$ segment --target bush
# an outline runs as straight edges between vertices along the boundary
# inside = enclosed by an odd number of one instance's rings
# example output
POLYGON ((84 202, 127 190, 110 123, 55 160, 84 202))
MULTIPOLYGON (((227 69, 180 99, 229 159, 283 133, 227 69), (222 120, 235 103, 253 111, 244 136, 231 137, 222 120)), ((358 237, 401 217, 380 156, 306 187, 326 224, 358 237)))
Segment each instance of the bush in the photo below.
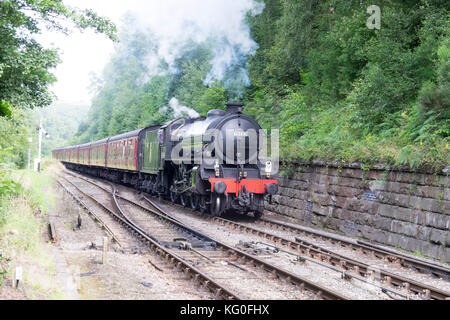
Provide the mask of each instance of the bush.
POLYGON ((11 171, 15 166, 8 160, 12 158, 11 152, 12 148, 2 149, 0 146, 0 198, 8 198, 17 195, 21 191, 21 187, 19 183, 15 182, 11 177, 11 171))

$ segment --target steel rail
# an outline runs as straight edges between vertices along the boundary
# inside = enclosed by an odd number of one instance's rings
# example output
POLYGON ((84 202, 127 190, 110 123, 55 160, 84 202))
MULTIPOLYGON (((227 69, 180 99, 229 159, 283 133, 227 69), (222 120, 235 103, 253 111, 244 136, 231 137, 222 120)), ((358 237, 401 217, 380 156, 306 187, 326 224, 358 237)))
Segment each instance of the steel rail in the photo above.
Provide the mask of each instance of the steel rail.
POLYGON ((385 293, 389 292, 402 297, 409 299, 408 294, 379 284, 375 283, 369 279, 354 274, 341 269, 340 267, 329 265, 318 260, 294 253, 283 249, 277 246, 262 242, 257 242, 253 244, 259 245, 258 244, 274 248, 274 249, 296 257, 298 261, 303 261, 305 260, 315 264, 317 264, 335 271, 341 274, 341 279, 355 279, 381 289, 382 292, 385 293))
MULTIPOLYGON (((427 299, 446 300, 450 300, 450 293, 395 274, 381 269, 382 279, 378 279, 394 288, 404 288, 407 292, 411 292, 416 295, 420 295, 427 299)), ((406 256, 363 244, 346 241, 342 239, 331 237, 332 241, 340 242, 339 245, 346 247, 341 243, 345 243, 352 246, 353 250, 359 249, 365 256, 369 253, 374 257, 388 262, 393 263, 393 259, 399 259, 395 261, 403 267, 407 267, 405 264, 407 260, 422 265, 422 270, 428 267, 433 268, 433 275, 439 274, 448 276, 449 270, 443 267, 418 260, 413 259, 406 256), (376 253, 384 253, 385 255, 379 257, 376 253)), ((354 269, 358 274, 369 278, 374 276, 375 270, 368 265, 338 254, 307 241, 296 239, 295 243, 304 243, 308 247, 306 252, 312 253, 310 249, 314 249, 319 251, 318 256, 321 261, 327 261, 331 265, 337 265, 346 270, 354 269), (335 258, 331 260, 326 259, 326 255, 334 256, 335 258)), ((262 231, 239 224, 233 221, 217 217, 208 218, 220 222, 226 221, 246 228, 250 228, 252 234, 259 233, 262 231)), ((273 235, 267 233, 267 237, 275 239, 274 243, 293 243, 290 240, 273 235)), ((274 221, 274 224, 284 227, 302 231, 309 232, 309 230, 294 226, 287 225, 274 221)), ((144 196, 143 198, 155 208, 160 207, 153 201, 144 196)), ((265 219, 256 220, 257 223, 267 223, 273 221, 265 219)), ((167 201, 163 201, 173 205, 186 209, 184 206, 167 201)), ((320 233, 311 231, 319 237, 327 237, 320 233)), ((299 253, 306 253, 299 249, 299 253)), ((418 270, 419 266, 413 269, 418 270)), ((297 246, 294 243, 293 248, 297 246)))
POLYGON ((274 243, 294 250, 298 253, 307 256, 334 266, 339 266, 345 270, 353 270, 354 273, 368 278, 374 278, 378 275, 382 283, 397 288, 403 288, 407 291, 428 299, 446 300, 450 298, 450 293, 418 282, 414 280, 403 277, 391 272, 377 268, 373 268, 367 264, 357 261, 335 253, 327 249, 318 246, 310 242, 298 239, 294 241, 254 228, 227 219, 216 217, 210 218, 223 225, 228 226, 236 230, 243 231, 249 234, 256 235, 269 240, 274 243))
POLYGON ((178 269, 187 275, 194 281, 198 282, 202 286, 208 289, 215 294, 216 297, 221 297, 225 300, 242 300, 239 296, 231 290, 216 281, 174 253, 162 246, 150 237, 139 228, 114 212, 92 196, 84 192, 78 187, 70 181, 66 180, 82 194, 90 199, 107 212, 117 221, 126 228, 132 231, 141 241, 149 246, 152 250, 172 264, 178 269))
MULTIPOLYGON (((270 273, 275 277, 297 286, 302 290, 306 290, 311 292, 319 298, 326 300, 347 300, 348 298, 340 294, 292 273, 262 260, 243 251, 216 240, 213 239, 197 230, 184 224, 172 216, 148 198, 144 198, 153 205, 156 210, 154 210, 144 207, 134 201, 121 196, 118 197, 132 204, 177 226, 177 227, 182 228, 193 234, 199 235, 206 239, 209 239, 215 243, 217 248, 225 252, 234 259, 239 261, 240 259, 242 264, 249 264, 253 267, 270 273)), ((75 176, 104 190, 105 188, 81 176, 75 175, 75 176)))
MULTIPOLYGON (((132 224, 136 226, 136 228, 140 229, 141 232, 145 233, 145 231, 137 226, 125 213, 121 208, 118 203, 116 195, 117 191, 115 187, 111 182, 110 185, 111 189, 112 187, 112 191, 110 191, 105 188, 93 183, 93 184, 109 194, 112 194, 114 202, 115 205, 125 220, 132 224)), ((62 180, 63 179, 75 187, 79 192, 84 193, 80 188, 71 182, 66 178, 61 176, 62 180)), ((77 178, 81 179, 81 177, 78 177, 70 173, 69 174, 77 178)), ((156 240, 152 236, 153 240, 158 241, 156 240)), ((86 180, 84 180, 87 182, 92 183, 86 180)), ((147 234, 147 235, 151 237, 151 236, 147 234)))
MULTIPOLYGON (((448 281, 450 281, 450 268, 427 261, 420 260, 394 251, 386 248, 382 248, 374 244, 365 241, 357 240, 348 240, 338 237, 324 234, 318 231, 311 230, 303 227, 285 223, 265 218, 263 218, 256 220, 252 220, 252 222, 265 226, 274 227, 299 233, 301 235, 309 235, 314 238, 318 238, 322 240, 327 241, 334 245, 339 245, 345 248, 347 247, 355 251, 357 250, 366 255, 370 255, 375 258, 382 260, 386 262, 398 265, 402 267, 414 270, 420 273, 433 275, 435 277, 448 281)), ((176 206, 193 211, 193 210, 166 200, 161 200, 175 206, 176 206)), ((152 205, 156 208, 158 208, 157 204, 153 202, 152 205)), ((150 201, 145 196, 145 200, 150 201)))
POLYGON ((113 241, 114 241, 120 246, 118 247, 123 247, 121 242, 111 229, 105 224, 103 220, 90 209, 87 204, 86 204, 79 198, 68 189, 61 181, 57 180, 56 181, 63 189, 63 190, 71 196, 88 214, 92 216, 94 220, 98 222, 105 231, 109 234, 113 241))
POLYGON ((269 219, 259 219, 256 223, 266 227, 274 227, 277 229, 283 229, 303 235, 312 236, 339 246, 347 247, 353 250, 359 250, 365 254, 370 254, 374 257, 387 262, 397 264, 403 267, 412 269, 425 274, 430 274, 448 281, 450 281, 450 268, 442 266, 410 257, 387 249, 381 248, 375 245, 359 240, 355 241, 347 240, 337 237, 297 226, 269 219))
MULTIPOLYGON (((284 270, 240 250, 229 246, 219 241, 214 240, 218 247, 222 247, 223 250, 227 251, 237 259, 241 258, 246 263, 250 263, 253 267, 263 269, 271 273, 278 278, 299 286, 301 290, 307 290, 311 291, 318 296, 326 300, 347 300, 348 298, 317 284, 311 282, 288 271, 284 270)), ((169 219, 173 220, 173 217, 151 200, 145 197, 144 198, 146 201, 159 210, 169 219)), ((200 232, 184 225, 186 227, 195 232, 201 233, 200 232)), ((141 207, 139 204, 135 204, 141 207)), ((150 209, 146 209, 151 211, 150 209)))
MULTIPOLYGON (((450 298, 450 293, 444 291, 395 274, 384 270, 379 269, 375 270, 367 264, 354 260, 338 254, 307 241, 298 239, 294 242, 288 239, 284 238, 253 228, 240 224, 236 222, 218 217, 209 218, 225 225, 233 225, 241 230, 254 235, 255 234, 271 241, 276 244, 281 244, 295 250, 299 253, 304 254, 317 260, 328 263, 329 265, 341 267, 344 270, 353 270, 355 274, 368 278, 374 278, 378 271, 381 282, 394 288, 404 288, 406 292, 412 293, 426 299, 447 300, 450 298)), ((165 217, 173 221, 181 227, 186 227, 183 223, 170 215, 153 201, 144 196, 143 199, 147 201, 165 217)), ((281 227, 308 231, 309 230, 265 219, 261 219, 256 223, 265 223, 264 226, 268 223, 273 223, 281 227)), ((124 197, 120 198, 148 212, 159 215, 156 211, 146 208, 135 202, 124 197)), ((360 249, 362 253, 367 254, 367 249, 374 257, 376 253, 369 247, 360 245, 360 249)), ((104 188, 95 183, 77 175, 77 177, 104 189, 104 188)), ((384 261, 388 260, 390 256, 384 256, 384 261)), ((194 232, 201 234, 201 233, 191 228, 194 232)), ((342 241, 341 239, 335 238, 336 241, 342 241)), ((348 243, 354 245, 353 241, 348 243)), ((318 236, 323 234, 316 233, 318 236)))
MULTIPOLYGON (((191 234, 203 240, 211 242, 216 243, 217 241, 206 235, 187 226, 179 220, 163 212, 163 210, 157 205, 154 207, 158 210, 154 210, 147 208, 132 200, 117 194, 116 190, 114 186, 112 186, 113 192, 109 191, 104 187, 95 182, 89 180, 82 176, 75 175, 69 172, 68 174, 87 182, 108 193, 112 193, 114 197, 115 205, 118 206, 118 209, 121 213, 129 222, 133 223, 125 214, 118 203, 117 199, 123 200, 145 212, 150 214, 154 216, 159 219, 174 225, 187 231, 191 234)), ((151 201, 145 197, 144 197, 147 201, 151 201)), ((145 233, 142 229, 140 230, 145 233)))
MULTIPOLYGON (((296 243, 305 244, 307 247, 305 252, 300 249, 296 251, 303 254, 307 253, 311 257, 317 260, 324 261, 333 266, 337 265, 344 270, 356 270, 355 274, 368 278, 374 278, 379 269, 375 270, 368 265, 360 262, 337 254, 329 250, 325 249, 310 242, 298 239, 294 242, 287 239, 240 224, 233 221, 218 217, 207 218, 207 219, 215 220, 223 224, 224 221, 237 225, 245 231, 249 230, 251 234, 261 235, 262 232, 268 234, 262 237, 270 240, 276 244, 280 243, 286 246, 286 243, 291 244, 291 249, 296 247, 296 243), (317 250, 315 257, 311 252, 311 248, 317 250), (328 260, 327 255, 335 257, 328 260)), ((413 280, 402 277, 388 271, 380 270, 381 277, 380 281, 394 288, 404 288, 406 292, 412 293, 424 297, 425 299, 450 300, 450 293, 418 282, 413 280)), ((161 208, 153 201, 144 196, 143 198, 155 208, 161 208)), ((171 205, 173 205, 187 209, 179 204, 174 204, 168 201, 164 201, 171 205)), ((364 250, 363 254, 368 254, 364 250)))
MULTIPOLYGON (((306 253, 311 257, 317 260, 324 261, 333 266, 337 265, 344 270, 354 270, 356 274, 366 277, 373 278, 377 270, 373 270, 369 265, 360 262, 337 254, 329 250, 323 248, 310 242, 298 239, 294 242, 287 239, 270 234, 266 232, 242 225, 233 221, 218 217, 206 218, 208 219, 215 220, 223 224, 224 221, 241 226, 243 230, 253 234, 261 235, 265 238, 270 240, 276 244, 280 243, 287 246, 286 243, 290 244, 292 250, 297 247, 296 242, 307 246, 306 251, 302 251, 301 247, 296 251, 302 255, 306 253), (326 255, 334 256, 334 259, 328 259, 326 255), (314 254, 311 249, 318 251, 314 254), (346 259, 349 263, 347 265, 346 259)), ((411 279, 408 279, 387 271, 382 271, 383 277, 379 280, 394 288, 404 288, 406 292, 411 292, 416 295, 420 295, 427 299, 446 300, 450 300, 450 293, 418 282, 411 279)), ((148 198, 144 197, 145 200, 155 207, 156 203, 148 198)), ((187 209, 179 204, 174 204, 168 201, 164 201, 171 205, 173 205, 187 209)), ((368 254, 365 247, 360 249, 363 254, 368 254)), ((375 252, 371 249, 369 252, 374 256, 375 252)), ((269 221, 266 218, 259 221, 269 221)), ((342 241, 339 238, 335 238, 336 241, 342 241)), ((285 226, 281 222, 280 226, 285 226)), ((348 244, 354 244, 349 241, 348 244)), ((377 258, 381 259, 378 255, 377 258)), ((319 232, 317 235, 321 235, 319 232)))

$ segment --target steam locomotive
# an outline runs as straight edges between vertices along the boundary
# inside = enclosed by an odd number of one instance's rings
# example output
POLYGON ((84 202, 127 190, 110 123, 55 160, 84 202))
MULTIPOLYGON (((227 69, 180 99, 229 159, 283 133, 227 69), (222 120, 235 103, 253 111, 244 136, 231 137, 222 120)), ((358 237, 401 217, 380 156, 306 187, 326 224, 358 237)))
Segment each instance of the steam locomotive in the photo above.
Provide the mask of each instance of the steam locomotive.
POLYGON ((53 158, 59 160, 69 169, 99 177, 118 183, 124 184, 145 192, 169 198, 173 202, 217 217, 230 210, 244 214, 252 212, 256 219, 263 215, 265 198, 271 202, 271 197, 278 192, 277 177, 275 165, 266 154, 266 135, 257 122, 249 116, 242 113, 243 104, 239 103, 228 103, 226 110, 210 110, 205 118, 196 118, 184 117, 173 120, 162 126, 155 125, 85 144, 60 148, 52 151, 53 158))

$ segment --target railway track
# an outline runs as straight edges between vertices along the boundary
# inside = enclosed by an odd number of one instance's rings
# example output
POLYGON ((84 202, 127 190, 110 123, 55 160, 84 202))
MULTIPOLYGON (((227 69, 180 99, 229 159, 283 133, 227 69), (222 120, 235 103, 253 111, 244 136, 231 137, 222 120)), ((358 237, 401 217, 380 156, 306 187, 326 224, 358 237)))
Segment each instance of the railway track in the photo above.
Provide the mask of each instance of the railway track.
MULTIPOLYGON (((241 300, 241 298, 235 293, 223 285, 214 280, 204 273, 188 263, 183 259, 158 243, 138 227, 124 217, 118 214, 87 193, 82 191, 80 188, 65 178, 62 178, 69 184, 73 186, 83 197, 88 198, 106 211, 119 223, 128 230, 142 242, 147 245, 153 251, 176 268, 181 271, 192 280, 196 282, 203 287, 208 289, 218 298, 226 300, 241 300)), ((64 185, 60 180, 57 180, 59 185, 61 185, 85 210, 91 210, 89 206, 66 187, 64 185)))
MULTIPOLYGON (((311 242, 296 238, 295 241, 246 225, 227 219, 219 217, 213 217, 208 219, 238 231, 257 236, 270 241, 276 246, 281 246, 291 250, 303 257, 307 257, 334 267, 339 267, 344 273, 345 277, 354 278, 364 277, 372 283, 376 280, 381 283, 380 288, 403 297, 410 298, 411 294, 419 298, 425 299, 450 300, 450 293, 431 286, 396 274, 379 268, 375 268, 369 265, 333 252, 333 251, 323 248, 311 242)), ((259 226, 277 229, 293 231, 302 235, 312 235, 316 238, 328 241, 333 244, 352 249, 363 255, 371 257, 406 268, 412 269, 421 273, 430 274, 445 280, 450 279, 450 269, 379 248, 370 244, 348 241, 334 237, 328 237, 318 232, 311 231, 307 229, 267 219, 251 220, 259 226)), ((157 207, 156 203, 150 199, 145 198, 152 206, 157 207)), ((184 208, 183 206, 177 204, 177 206, 184 208)))
MULTIPOLYGON (((186 273, 190 275, 192 279, 203 278, 213 284, 213 290, 222 294, 222 298, 228 299, 232 298, 239 299, 239 295, 230 289, 225 288, 207 274, 209 272, 231 282, 236 275, 241 273, 240 282, 250 281, 248 271, 251 270, 251 275, 256 276, 255 280, 261 287, 266 282, 275 281, 279 283, 271 285, 276 288, 281 282, 285 288, 286 284, 293 286, 292 292, 303 292, 308 293, 308 297, 315 299, 337 299, 342 300, 347 298, 324 287, 311 282, 290 272, 273 265, 245 252, 213 239, 187 226, 167 213, 156 204, 153 209, 147 208, 132 200, 118 195, 115 189, 110 190, 86 178, 70 173, 69 174, 91 184, 112 195, 117 208, 120 214, 115 213, 109 209, 111 215, 115 216, 118 221, 125 225, 143 241, 148 243, 155 250, 167 260, 172 261, 186 273), (157 223, 152 230, 160 230, 156 233, 152 232, 140 225, 139 226, 133 221, 149 221, 149 217, 153 217, 150 224, 157 223), (206 250, 200 246, 195 248, 197 242, 206 241, 214 250, 210 248, 206 250), (137 212, 145 213, 145 217, 136 213, 137 212), (174 235, 178 239, 183 241, 174 241, 174 235), (137 209, 132 211, 130 207, 137 209), (124 208, 128 208, 126 214, 124 208)), ((74 184, 77 189, 86 196, 96 201, 93 197, 83 191, 74 184)))
POLYGON ((310 236, 314 239, 318 239, 323 241, 359 252, 365 255, 371 256, 380 260, 414 270, 421 273, 432 275, 443 280, 450 281, 450 269, 442 266, 418 259, 382 248, 367 242, 358 240, 350 241, 342 238, 329 235, 298 226, 269 219, 260 219, 260 220, 252 222, 263 227, 269 227, 278 230, 285 230, 300 234, 298 235, 310 236))
POLYGON ((409 294, 413 294, 424 299, 450 300, 450 293, 396 274, 379 268, 374 268, 366 264, 335 253, 327 249, 325 249, 310 242, 299 239, 298 238, 294 241, 286 238, 226 219, 214 217, 213 220, 223 225, 239 231, 258 236, 275 244, 291 250, 302 256, 308 257, 332 266, 337 266, 351 274, 345 274, 352 277, 352 273, 358 276, 373 280, 377 280, 384 285, 383 290, 387 290, 387 287, 396 289, 392 293, 403 295, 398 291, 403 290, 409 294))
MULTIPOLYGON (((341 255, 308 241, 297 238, 293 241, 287 238, 231 220, 219 217, 210 217, 205 218, 237 231, 260 237, 271 242, 276 246, 280 246, 293 251, 303 257, 311 258, 322 263, 339 268, 343 271, 345 277, 361 279, 363 277, 372 283, 375 279, 380 283, 379 287, 384 291, 390 292, 409 299, 411 295, 423 299, 450 300, 450 293, 420 282, 396 274, 341 255)), ((342 247, 350 249, 364 255, 393 264, 448 281, 450 280, 450 269, 391 251, 386 250, 366 242, 360 241, 350 241, 336 237, 330 236, 304 228, 268 219, 262 219, 256 220, 252 219, 251 223, 267 228, 294 232, 300 235, 313 236, 313 239, 320 239, 342 247)), ((157 205, 154 201, 144 198, 153 206, 157 205)), ((182 208, 180 204, 174 204, 182 208)))
MULTIPOLYGON (((223 218, 215 217, 208 219, 235 230, 257 236, 274 244, 289 250, 307 259, 313 259, 321 264, 327 265, 334 269, 339 268, 345 277, 354 278, 372 283, 376 280, 383 291, 387 291, 406 298, 412 298, 446 300, 450 300, 450 293, 420 282, 412 280, 379 268, 374 268, 369 265, 335 253, 310 242, 296 238, 295 241, 256 228, 223 218)), ((412 268, 419 272, 430 274, 448 280, 450 270, 437 265, 385 250, 369 244, 349 241, 315 232, 304 228, 267 219, 262 219, 258 221, 251 220, 259 226, 272 228, 278 230, 286 230, 300 234, 308 234, 321 239, 325 239, 331 243, 350 248, 359 253, 407 268, 412 268)), ((154 201, 144 197, 157 211, 164 212, 154 201)))
MULTIPOLYGON (((265 228, 269 227, 275 230, 289 231, 297 234, 300 236, 307 236, 316 239, 328 242, 333 245, 337 245, 341 247, 350 249, 359 253, 394 265, 413 270, 420 273, 431 275, 436 278, 442 279, 446 281, 450 281, 450 268, 419 259, 383 248, 369 242, 358 240, 349 240, 339 237, 326 234, 296 225, 291 224, 264 218, 256 220, 254 219, 249 219, 251 224, 258 225, 265 228)), ((232 220, 218 217, 206 218, 224 224, 231 222, 238 226, 239 224, 232 220)), ((177 206, 181 208, 186 209, 195 214, 197 213, 191 209, 186 208, 178 204, 174 204, 169 201, 161 200, 169 204, 177 206)), ((239 225, 240 228, 250 228, 248 232, 256 232, 256 230, 246 225, 239 225)), ((302 240, 297 238, 296 241, 300 243, 308 243, 308 241, 302 240)), ((155 205, 154 201, 151 205, 155 205)))
POLYGON ((73 192, 63 183, 59 180, 55 180, 58 184, 63 190, 66 193, 74 199, 75 201, 87 214, 91 216, 93 220, 97 222, 101 227, 117 245, 121 248, 123 248, 123 244, 115 232, 111 230, 102 218, 96 213, 94 211, 89 204, 84 201, 73 192))
MULTIPOLYGON (((423 299, 450 300, 450 293, 420 282, 409 279, 388 271, 379 268, 375 268, 369 265, 333 252, 308 241, 302 240, 297 238, 293 241, 285 237, 279 236, 272 233, 220 217, 205 218, 216 222, 221 225, 240 232, 244 232, 250 235, 257 236, 274 244, 275 248, 283 247, 299 255, 299 258, 313 259, 323 266, 324 264, 329 266, 333 269, 342 271, 345 278, 352 278, 371 283, 379 282, 379 286, 384 292, 388 291, 399 296, 409 299, 412 297, 423 299)), ((367 250, 372 248, 367 246, 363 246, 358 249, 361 254, 374 256, 382 249, 373 248, 377 250, 367 250)), ((388 261, 392 263, 394 257, 386 254, 384 261, 388 261)), ((258 225, 267 226, 267 220, 262 220, 258 225)), ((155 207, 155 202, 147 198, 146 199, 151 205, 155 207)), ((440 268, 441 272, 446 276, 445 268, 440 268)), ((351 248, 356 251, 359 247, 357 246, 351 248)), ((415 264, 420 264, 421 260, 417 260, 415 264)), ((283 227, 276 223, 278 229, 283 227)), ((424 263, 423 268, 428 264, 424 263)), ((405 257, 411 261, 410 257, 405 257)), ((379 255, 375 256, 379 259, 379 255)))

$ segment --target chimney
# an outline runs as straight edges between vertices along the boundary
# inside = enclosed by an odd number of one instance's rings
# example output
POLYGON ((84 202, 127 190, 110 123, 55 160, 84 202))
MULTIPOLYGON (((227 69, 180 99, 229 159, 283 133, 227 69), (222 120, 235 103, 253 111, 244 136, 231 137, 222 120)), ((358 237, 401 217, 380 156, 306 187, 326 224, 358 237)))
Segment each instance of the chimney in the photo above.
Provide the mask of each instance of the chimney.
POLYGON ((226 104, 227 110, 227 112, 232 113, 242 113, 243 105, 241 102, 231 102, 226 104))

